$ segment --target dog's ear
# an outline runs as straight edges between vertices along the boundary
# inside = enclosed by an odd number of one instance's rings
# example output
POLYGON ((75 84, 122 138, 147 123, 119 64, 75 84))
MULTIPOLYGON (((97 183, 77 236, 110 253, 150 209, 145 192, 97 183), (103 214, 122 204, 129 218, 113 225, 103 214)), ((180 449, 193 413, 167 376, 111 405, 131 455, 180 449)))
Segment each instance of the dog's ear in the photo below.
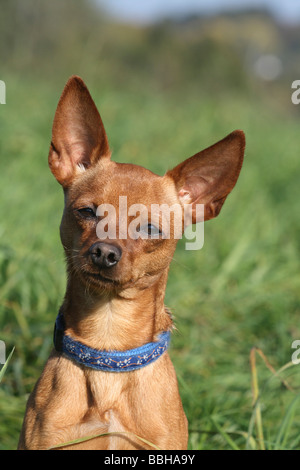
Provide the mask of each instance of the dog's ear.
MULTIPOLYGON (((180 164, 165 174, 173 178, 177 191, 179 200, 182 205, 189 204, 190 211, 188 217, 190 223, 194 223, 202 221, 197 219, 196 204, 204 204, 204 220, 212 219, 218 215, 226 198, 234 187, 238 178, 242 165, 245 146, 245 136, 243 131, 238 130, 233 132, 223 139, 214 145, 198 153, 180 164)), ((199 211, 198 214, 203 217, 203 212, 199 211)))
POLYGON ((52 139, 48 158, 50 169, 59 183, 64 187, 68 187, 75 177, 97 162, 101 158, 110 158, 110 151, 107 136, 101 118, 86 86, 82 79, 76 76, 72 76, 68 81, 64 89, 58 104, 54 119, 52 133, 52 139))

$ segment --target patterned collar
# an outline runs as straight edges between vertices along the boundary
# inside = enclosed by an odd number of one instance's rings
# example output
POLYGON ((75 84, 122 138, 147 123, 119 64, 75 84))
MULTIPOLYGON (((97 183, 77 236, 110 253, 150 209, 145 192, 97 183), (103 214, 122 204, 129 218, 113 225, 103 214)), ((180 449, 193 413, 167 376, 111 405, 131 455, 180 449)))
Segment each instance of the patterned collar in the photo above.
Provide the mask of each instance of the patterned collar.
POLYGON ((60 311, 55 321, 54 338, 54 343, 55 349, 80 364, 97 370, 113 372, 124 372, 136 370, 142 368, 158 359, 168 348, 170 340, 170 332, 166 331, 160 334, 157 342, 150 342, 140 347, 134 349, 123 351, 104 351, 91 348, 82 343, 75 340, 69 335, 64 333, 65 328, 63 315, 60 311))

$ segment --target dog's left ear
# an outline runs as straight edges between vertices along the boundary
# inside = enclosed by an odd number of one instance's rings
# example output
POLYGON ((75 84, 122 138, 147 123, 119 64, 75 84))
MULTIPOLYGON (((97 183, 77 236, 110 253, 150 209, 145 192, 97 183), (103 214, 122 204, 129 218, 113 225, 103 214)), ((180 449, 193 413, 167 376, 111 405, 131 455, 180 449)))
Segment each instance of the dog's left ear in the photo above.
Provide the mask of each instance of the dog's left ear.
POLYGON ((182 205, 189 204, 190 209, 189 218, 191 223, 202 221, 197 219, 196 204, 204 204, 204 220, 212 219, 218 215, 226 198, 236 184, 242 166, 245 147, 245 136, 243 131, 238 130, 233 132, 223 139, 214 145, 198 153, 180 164, 173 169, 167 172, 166 176, 170 176, 174 181, 176 187, 179 200, 182 205))
POLYGON ((68 81, 64 89, 58 104, 54 119, 52 133, 52 139, 48 158, 50 169, 59 183, 66 189, 79 174, 93 165, 101 158, 106 157, 110 158, 110 151, 107 136, 100 115, 92 98, 85 84, 81 78, 73 75, 68 81))

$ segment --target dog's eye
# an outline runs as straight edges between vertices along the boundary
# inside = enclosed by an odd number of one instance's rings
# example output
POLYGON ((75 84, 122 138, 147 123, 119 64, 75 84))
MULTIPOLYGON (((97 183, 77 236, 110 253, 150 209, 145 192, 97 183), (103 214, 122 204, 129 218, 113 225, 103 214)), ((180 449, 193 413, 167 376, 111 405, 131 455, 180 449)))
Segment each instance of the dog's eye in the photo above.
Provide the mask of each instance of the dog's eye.
POLYGON ((149 224, 140 227, 139 231, 142 235, 142 238, 159 238, 162 234, 161 230, 157 227, 154 225, 150 223, 147 223, 149 224))
POLYGON ((76 210, 83 218, 92 218, 96 217, 96 214, 94 210, 90 207, 84 207, 76 210))

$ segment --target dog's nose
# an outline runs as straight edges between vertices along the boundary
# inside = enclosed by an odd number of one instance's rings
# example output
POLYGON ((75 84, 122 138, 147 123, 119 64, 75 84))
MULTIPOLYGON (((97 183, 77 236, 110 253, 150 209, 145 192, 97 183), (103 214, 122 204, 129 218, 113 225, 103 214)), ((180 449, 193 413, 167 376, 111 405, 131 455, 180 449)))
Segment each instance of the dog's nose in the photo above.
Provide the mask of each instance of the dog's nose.
POLYGON ((91 246, 89 250, 89 253, 94 264, 98 267, 104 268, 102 267, 108 268, 113 266, 117 264, 121 258, 122 254, 121 248, 115 245, 110 244, 103 242, 97 242, 91 246))

